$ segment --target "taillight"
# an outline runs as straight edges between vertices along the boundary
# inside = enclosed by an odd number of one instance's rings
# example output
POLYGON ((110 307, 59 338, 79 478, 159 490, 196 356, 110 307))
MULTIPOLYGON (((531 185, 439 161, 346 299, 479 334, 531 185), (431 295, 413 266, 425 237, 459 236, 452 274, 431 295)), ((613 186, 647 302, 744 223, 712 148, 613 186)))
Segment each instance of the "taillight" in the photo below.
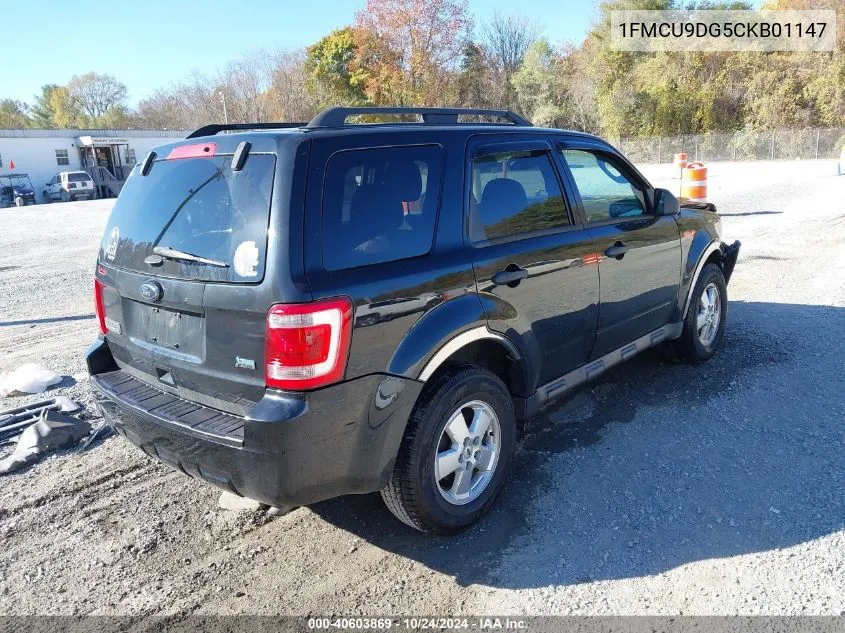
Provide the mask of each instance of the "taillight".
POLYGON ((271 306, 267 315, 265 349, 265 379, 267 386, 289 390, 311 389, 339 381, 343 377, 351 339, 351 324, 352 306, 348 299, 338 298, 303 304, 279 304, 271 306))
POLYGON ((98 322, 100 332, 105 335, 108 331, 105 320, 105 313, 103 299, 103 291, 104 285, 97 278, 94 281, 95 297, 94 295, 95 303, 95 310, 98 322))

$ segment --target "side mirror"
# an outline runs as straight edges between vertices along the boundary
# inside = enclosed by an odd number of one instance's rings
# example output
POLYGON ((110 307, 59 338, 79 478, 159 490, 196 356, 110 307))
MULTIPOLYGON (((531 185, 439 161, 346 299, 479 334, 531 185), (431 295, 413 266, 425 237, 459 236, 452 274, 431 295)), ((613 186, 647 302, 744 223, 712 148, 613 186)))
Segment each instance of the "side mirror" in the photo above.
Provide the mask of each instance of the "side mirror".
POLYGON ((665 189, 655 189, 654 194, 654 207, 657 215, 664 216, 677 215, 680 211, 680 204, 677 198, 669 191, 665 189))

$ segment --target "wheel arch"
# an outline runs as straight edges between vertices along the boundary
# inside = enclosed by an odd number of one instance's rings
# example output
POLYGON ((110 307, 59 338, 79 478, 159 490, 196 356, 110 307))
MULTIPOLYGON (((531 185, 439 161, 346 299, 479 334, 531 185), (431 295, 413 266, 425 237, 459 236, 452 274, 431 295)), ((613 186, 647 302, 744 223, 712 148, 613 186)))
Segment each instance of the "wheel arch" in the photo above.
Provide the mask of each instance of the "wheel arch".
POLYGON ((722 246, 719 240, 712 241, 703 248, 695 249, 699 254, 696 260, 693 260, 691 256, 689 261, 696 261, 685 290, 685 295, 681 315, 681 320, 686 318, 694 290, 701 273, 705 266, 710 263, 714 263, 723 269, 723 259, 722 246))
POLYGON ((502 335, 492 332, 485 326, 480 326, 461 333, 451 339, 435 353, 420 373, 419 379, 428 382, 436 378, 440 373, 451 370, 462 365, 475 365, 486 369, 502 380, 511 395, 518 420, 525 418, 526 400, 530 390, 523 357, 515 345, 502 335))

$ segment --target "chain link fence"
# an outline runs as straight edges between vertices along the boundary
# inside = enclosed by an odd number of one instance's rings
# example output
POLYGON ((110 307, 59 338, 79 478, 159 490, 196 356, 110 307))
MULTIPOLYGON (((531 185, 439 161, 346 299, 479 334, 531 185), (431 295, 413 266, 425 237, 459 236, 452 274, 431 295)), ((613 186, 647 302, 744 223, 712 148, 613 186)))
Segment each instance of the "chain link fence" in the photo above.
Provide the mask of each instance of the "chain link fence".
POLYGON ((686 152, 690 161, 738 161, 761 160, 837 159, 845 146, 845 128, 819 129, 821 128, 764 132, 743 130, 734 133, 672 136, 645 138, 622 138, 617 146, 633 163, 672 163, 675 152, 686 152))

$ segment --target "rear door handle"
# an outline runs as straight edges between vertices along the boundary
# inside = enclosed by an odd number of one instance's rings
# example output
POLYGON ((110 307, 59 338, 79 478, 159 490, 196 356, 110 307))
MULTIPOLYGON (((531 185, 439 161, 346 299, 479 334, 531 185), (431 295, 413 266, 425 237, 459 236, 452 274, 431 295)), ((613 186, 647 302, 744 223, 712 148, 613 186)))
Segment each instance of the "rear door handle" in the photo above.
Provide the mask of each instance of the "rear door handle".
POLYGON ((528 276, 528 271, 514 264, 509 264, 505 269, 493 275, 492 280, 495 285, 507 285, 511 287, 518 285, 520 281, 528 276))
POLYGON ((605 255, 608 257, 612 257, 621 260, 626 253, 630 250, 630 247, 626 245, 620 241, 616 241, 612 246, 605 250, 605 255))

